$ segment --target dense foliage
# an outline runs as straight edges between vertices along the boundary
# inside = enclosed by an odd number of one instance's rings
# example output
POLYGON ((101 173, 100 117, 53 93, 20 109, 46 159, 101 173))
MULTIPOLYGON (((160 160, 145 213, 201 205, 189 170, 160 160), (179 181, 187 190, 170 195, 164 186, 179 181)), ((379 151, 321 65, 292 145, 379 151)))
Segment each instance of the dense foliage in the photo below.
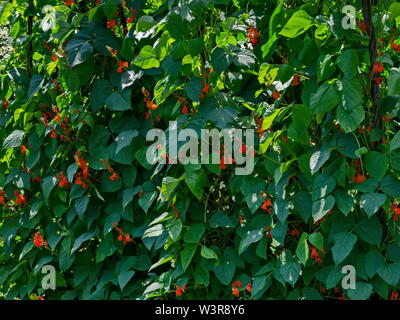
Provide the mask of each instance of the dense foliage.
POLYGON ((396 298, 400 280, 400 180, 400 99, 400 42, 397 31, 400 21, 400 5, 395 1, 364 1, 274 0, 267 1, 221 0, 65 0, 0 1, 0 25, 8 26, 13 52, 0 66, 0 260, 0 299, 36 299, 39 294, 46 299, 339 299, 396 298), (257 139, 254 153, 255 169, 251 175, 235 175, 235 164, 192 165, 172 164, 150 165, 146 160, 146 133, 153 128, 167 129, 170 120, 177 120, 180 128, 236 128, 257 130, 257 139), (57 271, 57 289, 42 291, 42 266, 53 265, 57 271), (357 289, 343 290, 340 284, 344 265, 356 267, 357 289), (357 16, 356 28, 343 29, 343 5, 354 4, 357 16))

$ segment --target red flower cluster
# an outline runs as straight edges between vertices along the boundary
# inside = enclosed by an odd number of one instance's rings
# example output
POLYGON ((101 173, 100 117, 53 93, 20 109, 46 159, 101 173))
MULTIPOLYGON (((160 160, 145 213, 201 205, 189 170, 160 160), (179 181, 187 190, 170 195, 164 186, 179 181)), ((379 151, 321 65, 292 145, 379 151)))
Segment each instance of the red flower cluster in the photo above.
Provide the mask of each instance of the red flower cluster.
POLYGON ((233 282, 232 287, 232 294, 238 297, 240 296, 239 290, 238 287, 242 288, 243 286, 241 281, 237 280, 233 282))
MULTIPOLYGON (((311 259, 312 259, 317 263, 321 263, 323 262, 320 256, 320 254, 315 246, 311 246, 310 251, 311 249, 311 259)), ((325 254, 325 250, 323 249, 322 253, 325 254)))
POLYGON ((180 287, 181 286, 176 285, 176 296, 182 296, 182 294, 185 290, 187 286, 186 285, 185 283, 184 285, 180 287))
POLYGON ((43 246, 48 247, 48 245, 47 241, 44 241, 42 235, 41 237, 40 232, 38 232, 34 234, 34 238, 33 242, 36 247, 40 247, 43 246))
POLYGON ((248 27, 248 32, 247 36, 251 43, 253 47, 259 42, 260 33, 258 32, 257 28, 253 28, 250 24, 248 27))
POLYGON ((390 300, 400 300, 399 298, 399 294, 396 292, 392 291, 390 300))
POLYGON ((393 41, 392 39, 390 48, 395 51, 398 52, 400 52, 400 44, 396 44, 394 39, 393 41))
POLYGON ((6 111, 8 109, 9 103, 5 98, 2 99, 3 103, 3 107, 6 111))
POLYGON ((113 181, 118 180, 119 178, 119 177, 118 173, 114 172, 114 170, 109 164, 107 160, 105 160, 101 159, 100 162, 101 163, 104 165, 104 169, 108 170, 108 171, 113 174, 110 176, 110 180, 113 181))
POLYGON ((200 97, 202 99, 204 98, 206 94, 209 94, 209 85, 204 81, 202 81, 203 87, 201 90, 200 97))
POLYGON ((118 66, 117 71, 118 73, 122 73, 124 68, 127 68, 129 65, 129 63, 125 61, 118 61, 117 64, 118 66))
POLYGON ((142 93, 145 97, 144 96, 144 101, 146 105, 146 107, 152 110, 154 110, 158 108, 158 106, 154 103, 152 101, 150 97, 152 97, 151 96, 150 92, 146 89, 142 89, 142 93))
POLYGON ((70 184, 66 176, 65 175, 63 170, 62 172, 58 173, 57 178, 59 181, 58 185, 60 188, 67 187, 67 188, 70 187, 70 184))
POLYGON ((180 213, 176 208, 175 204, 171 203, 170 205, 177 219, 179 217, 180 213))
POLYGON ((272 205, 271 199, 270 199, 268 194, 265 194, 262 196, 266 197, 266 198, 263 203, 261 207, 262 210, 264 210, 269 214, 273 213, 272 212, 272 208, 273 204, 272 205))
POLYGON ((5 205, 7 206, 6 193, 4 191, 0 191, 0 204, 5 205))
POLYGON ((373 73, 380 73, 384 71, 384 68, 382 63, 380 62, 375 62, 373 68, 373 73))
POLYGON ((366 179, 366 178, 361 172, 361 164, 360 159, 358 159, 354 161, 356 162, 351 162, 351 166, 356 168, 356 176, 351 179, 351 180, 357 184, 359 184, 365 181, 366 179))
POLYGON ((280 97, 280 95, 279 91, 275 90, 274 91, 272 94, 272 97, 276 100, 278 100, 280 97))
POLYGON ((75 3, 75 0, 65 0, 65 4, 66 6, 70 6, 75 3))
POLYGON ((16 204, 20 206, 21 207, 25 205, 26 201, 25 197, 23 196, 25 195, 20 194, 19 191, 15 190, 14 193, 14 195, 16 199, 16 204))
POLYGON ((300 85, 299 78, 299 76, 298 75, 294 75, 292 82, 292 85, 295 86, 296 86, 300 85))
POLYGON ((74 183, 80 185, 85 189, 89 188, 88 187, 87 183, 90 182, 89 175, 89 170, 87 162, 82 158, 80 153, 78 150, 75 155, 76 165, 80 168, 80 172, 75 173, 74 178, 75 176, 75 180, 74 183), (84 180, 81 179, 83 178, 84 180))
POLYGON ((394 222, 398 221, 400 215, 400 211, 399 204, 397 203, 390 206, 390 212, 394 213, 393 214, 393 218, 394 222))
POLYGON ((27 149, 24 145, 22 145, 20 146, 21 152, 21 153, 24 157, 25 156, 27 149))
POLYGON ((183 106, 181 110, 181 113, 184 114, 189 114, 189 111, 188 104, 184 97, 179 96, 177 93, 173 93, 173 96, 179 100, 177 101, 181 104, 183 104, 183 106))
POLYGON ((113 31, 116 27, 116 20, 114 19, 110 19, 112 20, 108 21, 106 26, 109 28, 113 29, 113 31))
POLYGON ((130 235, 131 234, 125 233, 124 233, 123 229, 118 227, 118 223, 116 222, 111 225, 115 228, 115 230, 119 232, 118 240, 123 242, 124 246, 125 245, 128 243, 133 241, 133 240, 130 235))

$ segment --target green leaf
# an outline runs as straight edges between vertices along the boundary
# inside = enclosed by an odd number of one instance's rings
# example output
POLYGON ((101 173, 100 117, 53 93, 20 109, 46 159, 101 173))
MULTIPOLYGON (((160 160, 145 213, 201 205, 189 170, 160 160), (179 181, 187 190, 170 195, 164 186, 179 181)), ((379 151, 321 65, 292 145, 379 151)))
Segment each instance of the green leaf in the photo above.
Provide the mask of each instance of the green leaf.
POLYGON ((337 109, 337 119, 342 129, 347 133, 352 132, 357 129, 365 118, 365 112, 363 107, 359 106, 353 109, 349 112, 345 110, 343 106, 339 105, 337 109))
POLYGON ((374 216, 370 218, 365 217, 360 220, 355 227, 355 230, 359 237, 366 242, 370 244, 379 246, 381 244, 382 236, 382 226, 379 221, 379 219, 375 216, 374 216))
POLYGON ((132 201, 134 196, 140 192, 141 188, 142 187, 138 186, 133 188, 128 188, 123 191, 122 198, 122 206, 124 210, 128 204, 132 201))
POLYGON ((145 45, 141 50, 139 55, 134 59, 133 64, 143 69, 147 69, 156 68, 160 67, 160 62, 154 49, 149 45, 145 45))
POLYGON ((20 130, 14 130, 11 134, 6 137, 3 142, 3 149, 7 149, 17 147, 19 147, 22 143, 24 136, 24 131, 20 130))
POLYGON ((366 254, 365 261, 365 270, 369 278, 372 278, 385 263, 385 260, 382 254, 376 250, 371 250, 366 254))
POLYGON ((75 209, 78 215, 79 216, 81 217, 86 210, 89 203, 89 198, 87 197, 81 197, 75 201, 75 209))
POLYGON ((340 211, 346 216, 350 213, 354 206, 355 201, 353 197, 346 192, 347 191, 340 189, 342 190, 338 190, 334 193, 335 201, 340 211))
POLYGON ((149 30, 154 26, 157 24, 157 23, 152 16, 145 15, 140 17, 139 17, 138 21, 137 19, 136 30, 138 32, 145 32, 149 30))
POLYGON ((307 233, 303 232, 300 239, 299 240, 296 250, 296 255, 302 264, 305 265, 309 257, 309 249, 307 241, 308 235, 307 233))
POLYGON ((100 243, 101 244, 97 247, 96 254, 96 263, 100 263, 101 262, 105 259, 113 254, 116 250, 117 249, 112 242, 106 241, 104 241, 100 243))
POLYGON ((329 149, 323 149, 321 150, 316 152, 311 156, 310 161, 310 165, 311 173, 312 175, 316 173, 323 165, 329 158, 331 153, 329 149))
POLYGON ((301 191, 301 192, 295 194, 292 200, 294 205, 294 207, 298 213, 299 213, 305 222, 309 222, 308 221, 312 214, 312 199, 310 195, 306 192, 305 191, 301 191))
POLYGON ((232 62, 232 58, 228 51, 222 48, 216 48, 213 52, 211 56, 211 63, 215 71, 219 74, 226 70, 230 65, 232 62))
POLYGON ((27 98, 29 99, 33 97, 40 89, 42 86, 44 82, 44 77, 41 75, 34 75, 31 80, 29 85, 27 98))
POLYGON ((81 247, 82 243, 89 240, 94 236, 95 232, 94 231, 92 232, 88 232, 81 235, 77 238, 76 238, 72 249, 71 250, 71 255, 77 250, 81 247))
POLYGON ((118 275, 118 282, 121 289, 122 291, 124 288, 132 278, 134 276, 135 272, 136 271, 124 271, 118 275))
POLYGON ((329 84, 324 84, 318 88, 317 92, 311 95, 310 102, 310 109, 313 114, 321 114, 325 113, 329 111, 338 105, 340 101, 340 96, 337 89, 335 85, 329 84))
POLYGON ((387 198, 388 197, 384 194, 376 193, 368 193, 362 195, 360 200, 361 207, 367 214, 370 217, 379 210, 379 209, 385 202, 387 198))
POLYGON ((112 111, 124 111, 132 109, 130 100, 131 98, 130 90, 127 90, 123 91, 113 92, 105 101, 105 105, 112 111))
POLYGON ((281 266, 280 271, 280 273, 284 280, 290 284, 293 287, 298 280, 300 276, 301 269, 301 265, 296 261, 294 260, 290 260, 292 261, 287 262, 281 266))
POLYGON ((387 283, 392 286, 396 286, 399 282, 400 280, 400 263, 394 263, 390 264, 385 264, 378 269, 378 275, 387 283))
POLYGON ((248 231, 247 233, 242 239, 239 246, 239 254, 240 254, 246 250, 251 244, 260 241, 264 234, 262 228, 261 230, 257 229, 258 230, 248 231))
POLYGON ((395 136, 392 139, 390 145, 390 150, 391 152, 399 148, 400 148, 400 131, 398 132, 397 132, 395 136))
POLYGON ((57 178, 53 177, 45 177, 44 179, 43 177, 41 184, 43 192, 44 197, 46 200, 49 196, 54 187, 57 185, 57 178))
POLYGON ((357 75, 358 73, 358 68, 359 61, 358 56, 356 50, 352 49, 347 49, 341 53, 336 62, 342 72, 346 77, 346 78, 351 79, 357 75))
POLYGON ((400 198, 400 181, 391 176, 385 176, 382 180, 380 184, 380 187, 382 191, 383 192, 390 197, 399 198, 400 198))
POLYGON ((116 140, 117 144, 116 151, 114 152, 119 153, 120 150, 130 145, 131 144, 133 139, 139 134, 137 130, 127 130, 122 132, 118 135, 118 136, 116 140))
POLYGON ((308 30, 313 24, 309 15, 303 10, 297 10, 291 17, 283 28, 279 33, 279 35, 290 38, 294 38, 302 34, 308 30))
POLYGON ((224 251, 224 255, 222 259, 220 259, 220 263, 216 265, 213 269, 214 272, 217 278, 223 285, 227 286, 231 284, 233 277, 235 273, 236 267, 235 263, 233 259, 233 255, 232 251, 228 249, 232 249, 230 247, 224 251))
POLYGON ((370 175, 370 176, 379 180, 380 180, 384 177, 389 165, 388 158, 383 154, 376 151, 370 151, 365 158, 364 165, 365 163, 365 167, 370 175))
POLYGON ((230 217, 222 212, 220 211, 218 211, 211 216, 210 223, 210 227, 213 228, 220 228, 218 227, 225 228, 232 228, 235 226, 234 225, 230 217))
POLYGON ((186 232, 184 238, 184 242, 186 243, 190 243, 194 244, 195 243, 199 243, 202 238, 205 231, 205 227, 203 223, 194 223, 196 224, 192 224, 186 232))
POLYGON ((188 98, 194 101, 199 101, 200 99, 200 94, 203 87, 202 80, 202 79, 198 77, 194 77, 188 81, 184 88, 184 90, 188 98))
POLYGON ((335 244, 332 248, 332 253, 335 264, 338 264, 344 261, 346 257, 350 254, 353 249, 354 246, 357 241, 357 236, 348 232, 341 232, 334 235, 334 240, 335 244))
POLYGON ((214 259, 218 260, 218 257, 216 253, 212 250, 211 249, 204 246, 202 246, 201 252, 201 256, 206 259, 214 259))
POLYGON ((173 13, 168 15, 166 27, 172 38, 179 40, 184 40, 187 33, 189 29, 186 21, 182 19, 181 15, 180 15, 173 13))
POLYGON ((269 276, 259 276, 255 277, 252 284, 251 297, 252 299, 257 300, 261 298, 270 286, 272 283, 271 275, 267 275, 269 276))
POLYGON ((312 207, 312 216, 314 220, 314 222, 319 220, 322 218, 334 207, 335 203, 335 198, 331 195, 328 196, 317 201, 314 201, 312 207))
POLYGON ((324 248, 323 243, 323 238, 321 233, 319 232, 314 232, 308 236, 308 241, 320 251, 322 252, 324 248))
POLYGON ((183 249, 180 254, 183 271, 187 271, 186 270, 190 263, 195 253, 196 249, 198 245, 196 244, 185 244, 183 249))
POLYGON ((335 179, 333 177, 324 173, 316 176, 314 180, 313 186, 312 199, 314 201, 325 197, 329 194, 335 189, 336 183, 335 179))
POLYGON ((168 230, 170 238, 175 242, 177 241, 180 235, 183 228, 183 224, 181 220, 179 219, 178 219, 171 225, 170 225, 168 230))
POLYGON ((203 190, 206 185, 207 187, 208 181, 207 176, 204 170, 202 169, 195 171, 187 170, 186 173, 185 177, 185 181, 189 188, 199 201, 200 200, 201 200, 203 194, 203 190))
POLYGON ((367 300, 370 296, 374 287, 371 284, 363 282, 356 282, 356 288, 354 289, 348 289, 347 294, 351 300, 367 300))
POLYGON ((70 40, 66 46, 66 51, 68 62, 69 63, 71 67, 73 67, 86 61, 91 57, 93 50, 93 46, 87 40, 73 39, 71 40, 70 40))
POLYGON ((140 207, 147 213, 149 208, 151 207, 152 203, 156 200, 157 196, 157 192, 155 191, 151 192, 149 192, 144 195, 144 196, 140 198, 138 202, 140 207))
POLYGON ((388 77, 388 95, 400 95, 400 72, 393 68, 389 76, 388 77))

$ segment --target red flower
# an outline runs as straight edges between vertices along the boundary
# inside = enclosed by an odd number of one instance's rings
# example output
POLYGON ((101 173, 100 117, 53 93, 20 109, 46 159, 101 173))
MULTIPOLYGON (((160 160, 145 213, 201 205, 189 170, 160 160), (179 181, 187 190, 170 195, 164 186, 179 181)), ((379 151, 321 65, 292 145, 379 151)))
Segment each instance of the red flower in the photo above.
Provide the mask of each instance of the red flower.
POLYGON ((116 27, 116 23, 115 19, 113 19, 107 22, 107 27, 114 29, 116 27))
POLYGON ((75 0, 65 0, 65 5, 67 6, 71 6, 74 2, 75 4, 75 0))
POLYGON ((22 145, 20 146, 21 150, 21 154, 24 156, 25 156, 27 149, 24 145, 22 145))
POLYGON ((117 72, 119 73, 123 72, 123 69, 129 66, 129 63, 125 61, 118 61, 118 67, 117 72))
POLYGON ((366 179, 366 177, 362 174, 358 173, 352 180, 353 181, 358 184, 359 184, 365 181, 366 179))
POLYGON ((187 104, 184 104, 182 109, 181 112, 183 114, 189 114, 189 113, 188 109, 187 104))
POLYGON ((300 85, 299 78, 299 76, 298 75, 294 75, 292 82, 292 85, 295 86, 296 86, 300 85))
POLYGON ((114 172, 110 177, 109 179, 112 181, 118 180, 119 178, 119 177, 118 173, 114 172))
MULTIPOLYGON (((268 214, 270 214, 272 209, 271 208, 273 204, 272 203, 270 198, 266 198, 268 199, 265 199, 261 207, 261 209, 267 211, 268 214)), ((269 196, 267 195, 266 195, 267 197, 269 196)))
POLYGON ((272 97, 276 100, 278 100, 280 98, 280 94, 279 91, 275 90, 272 95, 272 97))
POLYGON ((311 246, 311 257, 314 261, 318 263, 322 263, 322 259, 321 259, 316 247, 315 246, 311 246))
POLYGON ((236 295, 234 296, 238 297, 240 296, 239 290, 235 287, 233 287, 232 290, 232 295, 236 295))
POLYGON ((60 172, 57 176, 57 178, 59 181, 58 185, 60 188, 64 187, 68 187, 70 186, 69 182, 67 178, 64 174, 64 172, 60 172))
POLYGON ((58 60, 58 56, 56 55, 55 54, 52 58, 52 61, 57 61, 58 60))
POLYGON ((246 287, 246 289, 245 290, 249 292, 250 294, 252 290, 252 285, 250 282, 246 287))
POLYGON ((393 291, 391 294, 391 296, 390 300, 398 300, 398 296, 399 294, 398 293, 393 291))
POLYGON ((34 238, 33 242, 36 247, 40 247, 43 246, 48 247, 48 245, 47 241, 44 241, 42 235, 41 237, 40 232, 38 232, 34 234, 34 238))
POLYGON ((56 131, 53 129, 51 132, 51 133, 50 137, 54 139, 55 138, 57 137, 56 131))
POLYGON ((25 197, 16 190, 15 192, 14 190, 14 194, 16 198, 16 203, 20 206, 22 207, 26 202, 26 201, 25 197))
POLYGON ((185 290, 186 286, 186 284, 181 287, 177 285, 176 286, 176 296, 182 296, 182 294, 185 290))
POLYGON ((241 289, 243 287, 242 282, 239 280, 235 280, 233 283, 233 288, 236 288, 238 285, 241 289))
POLYGON ((381 62, 375 62, 373 68, 373 72, 376 73, 380 73, 384 71, 384 68, 381 62))
POLYGON ((3 107, 6 111, 8 109, 9 103, 5 98, 2 99, 3 103, 3 107))

